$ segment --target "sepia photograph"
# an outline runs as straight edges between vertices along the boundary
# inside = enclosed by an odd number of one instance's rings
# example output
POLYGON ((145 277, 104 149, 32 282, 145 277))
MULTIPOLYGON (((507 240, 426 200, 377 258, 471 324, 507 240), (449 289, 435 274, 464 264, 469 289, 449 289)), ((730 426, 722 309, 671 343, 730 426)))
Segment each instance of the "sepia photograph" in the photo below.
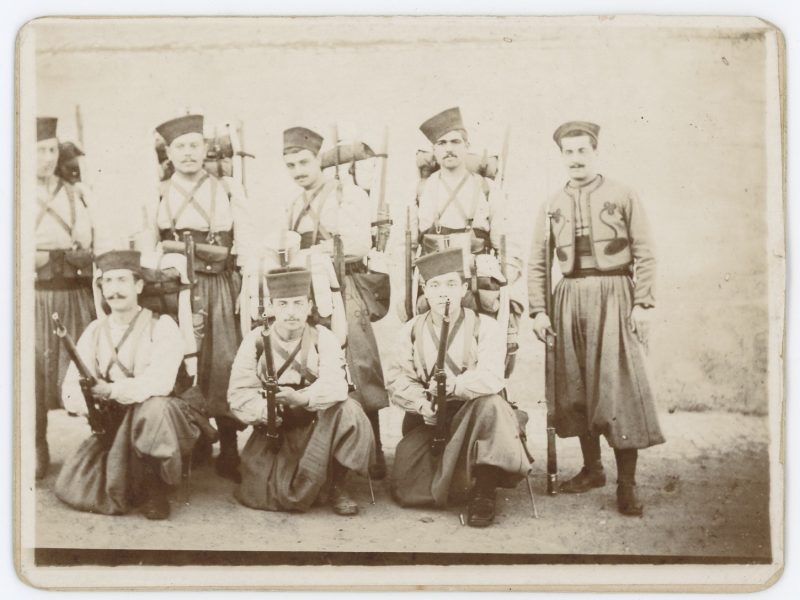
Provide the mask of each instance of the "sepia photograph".
POLYGON ((777 580, 784 566, 785 62, 783 34, 758 17, 342 17, 42 17, 24 24, 17 37, 15 285, 15 561, 23 582, 45 589, 498 589, 759 590, 777 580))

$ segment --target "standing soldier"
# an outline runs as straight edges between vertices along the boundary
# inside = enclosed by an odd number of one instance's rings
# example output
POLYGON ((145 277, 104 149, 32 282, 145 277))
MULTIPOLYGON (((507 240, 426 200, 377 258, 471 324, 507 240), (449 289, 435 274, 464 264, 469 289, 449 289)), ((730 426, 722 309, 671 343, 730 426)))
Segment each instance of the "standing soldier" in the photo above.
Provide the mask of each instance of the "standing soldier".
POLYGON ((304 191, 291 203, 288 212, 288 228, 301 234, 301 248, 317 246, 329 254, 333 254, 333 236, 340 235, 346 262, 345 267, 344 296, 347 321, 347 362, 358 399, 373 426, 376 448, 376 461, 369 471, 373 479, 383 479, 386 471, 380 436, 378 411, 388 405, 379 352, 370 319, 369 309, 352 278, 353 274, 366 271, 364 260, 371 248, 371 218, 374 211, 366 193, 356 185, 326 178, 321 167, 320 154, 323 138, 318 134, 301 126, 285 130, 283 156, 289 174, 304 191))
MULTIPOLYGON (((240 253, 245 240, 242 229, 246 224, 246 199, 242 186, 231 177, 216 178, 204 169, 207 148, 203 133, 203 115, 187 115, 163 123, 156 129, 166 143, 167 155, 175 169, 175 173, 161 184, 156 220, 161 239, 182 243, 184 232, 190 232, 196 243, 195 258, 197 277, 195 297, 197 301, 193 306, 196 320, 195 329, 199 332, 198 383, 208 402, 210 414, 216 418, 220 440, 220 452, 216 462, 216 470, 219 475, 239 482, 237 434, 240 424, 231 416, 227 403, 227 388, 231 365, 241 339, 239 326, 236 320, 236 303, 240 289, 240 280, 231 251, 235 227, 240 253)), ((197 445, 210 453, 210 444, 206 441, 197 445)))
POLYGON ((664 442, 644 362, 650 312, 655 303, 653 292, 655 262, 642 205, 633 190, 596 172, 599 125, 587 122, 566 122, 556 130, 553 137, 560 149, 570 180, 544 205, 536 226, 528 275, 530 313, 535 333, 542 342, 551 330, 551 319, 546 313, 545 267, 547 259, 546 239, 551 237, 563 278, 556 286, 554 303, 556 344, 555 425, 559 437, 579 436, 584 464, 582 471, 559 487, 563 493, 582 493, 605 484, 599 437, 602 433, 614 450, 617 466, 617 509, 624 515, 641 515, 644 509, 636 494, 635 477, 638 450, 664 442))
MULTIPOLYGON (((521 278, 521 251, 514 246, 508 235, 504 193, 490 179, 468 169, 469 138, 458 107, 443 111, 424 122, 419 128, 432 145, 433 164, 421 166, 421 171, 436 169, 434 173, 420 183, 417 199, 416 222, 411 224, 412 231, 417 232, 422 254, 453 246, 460 246, 467 252, 477 256, 470 266, 467 276, 474 293, 472 298, 487 299, 494 297, 490 289, 484 290, 483 282, 492 279, 504 279, 508 282, 509 301, 507 348, 510 355, 516 352, 518 341, 518 320, 524 308, 525 298, 524 285, 521 278), (491 251, 498 259, 505 254, 505 265, 477 257, 491 251), (502 251, 504 236, 507 240, 507 249, 502 251)), ((470 302, 470 306, 482 313, 498 313, 499 307, 470 302)))
POLYGON ((49 454, 47 442, 47 410, 61 407, 59 388, 70 360, 53 332, 51 316, 56 311, 62 316, 65 328, 73 336, 79 336, 94 317, 92 293, 92 248, 93 238, 90 214, 82 194, 75 186, 57 175, 56 170, 59 160, 59 142, 56 136, 57 119, 49 117, 38 117, 37 122, 37 190, 38 212, 35 225, 36 245, 35 315, 36 329, 35 362, 36 426, 36 480, 45 477, 49 464, 49 454))
POLYGON ((462 250, 457 248, 429 254, 416 261, 424 285, 423 291, 431 309, 414 317, 404 325, 398 335, 392 360, 387 371, 392 402, 404 409, 403 436, 396 449, 392 488, 393 495, 402 506, 433 505, 443 507, 466 499, 468 503, 468 525, 478 527, 489 526, 495 517, 495 487, 514 487, 531 469, 522 440, 517 418, 510 404, 500 395, 504 387, 505 333, 494 319, 461 306, 461 300, 468 292, 464 271, 462 250), (445 379, 442 407, 437 410, 431 399, 437 397, 438 369, 444 369, 445 379), (446 435, 442 437, 443 447, 436 451, 437 427, 443 425, 446 435), (443 321, 448 319, 449 327, 442 328, 443 321))
POLYGON ((345 480, 350 470, 366 476, 373 454, 373 441, 369 422, 358 403, 348 395, 344 356, 337 338, 323 326, 311 326, 307 321, 312 309, 311 292, 311 271, 301 268, 290 267, 270 271, 267 275, 270 311, 275 316, 272 325, 265 323, 247 334, 236 356, 230 379, 229 402, 236 417, 255 428, 242 453, 242 484, 235 495, 245 505, 263 510, 306 511, 322 495, 327 495, 334 512, 340 515, 355 515, 359 508, 345 490, 345 480))
POLYGON ((198 428, 188 419, 179 399, 171 396, 184 354, 182 336, 171 316, 155 314, 139 305, 138 298, 144 288, 138 251, 108 251, 97 257, 98 283, 111 314, 93 321, 82 334, 77 344, 77 354, 90 373, 80 373, 76 364, 71 364, 64 379, 63 398, 66 409, 77 414, 87 414, 86 394, 106 405, 108 414, 116 415, 107 421, 105 433, 93 433, 64 464, 55 485, 55 493, 62 501, 79 510, 105 514, 124 514, 137 504, 142 503, 142 511, 148 519, 165 519, 169 516, 168 486, 180 483, 183 457, 189 454, 199 434, 198 428), (89 375, 95 379, 94 386, 84 390, 89 375))

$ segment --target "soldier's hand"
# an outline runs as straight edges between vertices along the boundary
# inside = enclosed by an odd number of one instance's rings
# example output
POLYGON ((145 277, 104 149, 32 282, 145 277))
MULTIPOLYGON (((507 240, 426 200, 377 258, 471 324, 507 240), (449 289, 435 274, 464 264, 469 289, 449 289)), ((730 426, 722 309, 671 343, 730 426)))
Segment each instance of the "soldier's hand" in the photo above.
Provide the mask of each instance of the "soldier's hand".
POLYGON ((308 398, 291 388, 282 385, 276 395, 276 400, 282 405, 290 407, 299 407, 303 408, 308 406, 308 398))
POLYGON ((109 400, 111 393, 111 386, 108 382, 100 380, 92 388, 92 395, 96 398, 102 400, 109 400))
POLYGON ((421 403, 418 412, 423 418, 426 425, 436 425, 436 415, 430 402, 426 400, 421 403))
MULTIPOLYGON (((455 394, 455 381, 450 377, 446 379, 446 394, 448 397, 455 394)), ((431 396, 435 397, 437 392, 437 385, 435 379, 431 379, 428 385, 427 391, 431 396)))
POLYGON ((647 309, 639 305, 635 305, 630 316, 629 325, 631 332, 635 334, 638 340, 646 350, 648 348, 649 336, 649 330, 651 318, 651 309, 647 309))
POLYGON ((536 336, 540 341, 545 342, 547 334, 555 336, 556 334, 552 328, 552 324, 548 315, 543 311, 538 313, 533 320, 533 330, 536 336))

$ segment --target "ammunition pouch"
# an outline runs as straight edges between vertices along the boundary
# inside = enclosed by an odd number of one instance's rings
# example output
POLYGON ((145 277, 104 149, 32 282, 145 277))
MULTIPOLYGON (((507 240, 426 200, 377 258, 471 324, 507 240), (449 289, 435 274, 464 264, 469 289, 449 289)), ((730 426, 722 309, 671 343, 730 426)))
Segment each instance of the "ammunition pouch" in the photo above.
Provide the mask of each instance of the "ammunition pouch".
POLYGON ((83 286, 90 287, 93 273, 93 255, 91 250, 85 249, 75 250, 49 250, 46 263, 43 259, 37 259, 36 284, 40 289, 68 289, 83 286), (40 261, 44 264, 39 265, 40 261))
POLYGON ((383 273, 370 271, 364 266, 362 271, 349 273, 353 282, 366 306, 370 316, 370 321, 375 322, 383 318, 388 312, 390 306, 391 290, 390 275, 383 273))
POLYGON ((468 229, 452 229, 442 227, 439 233, 429 232, 423 233, 422 240, 422 251, 423 255, 452 248, 461 248, 468 251, 471 254, 479 254, 484 252, 486 247, 486 242, 479 234, 479 230, 468 229))
MULTIPOLYGON (((195 242, 195 273, 218 274, 235 269, 235 259, 229 251, 233 241, 233 237, 231 231, 215 232, 212 236, 217 243, 208 243, 209 237, 209 232, 193 230, 183 230, 179 233, 182 235, 184 231, 190 232, 195 242)), ((170 230, 162 230, 162 248, 165 253, 176 253, 185 254, 185 245, 183 241, 174 240, 170 230)))
POLYGON ((175 268, 159 269, 151 269, 142 267, 141 271, 144 282, 144 288, 139 297, 139 305, 156 313, 164 314, 177 317, 178 311, 179 294, 190 286, 182 283, 180 274, 175 268))

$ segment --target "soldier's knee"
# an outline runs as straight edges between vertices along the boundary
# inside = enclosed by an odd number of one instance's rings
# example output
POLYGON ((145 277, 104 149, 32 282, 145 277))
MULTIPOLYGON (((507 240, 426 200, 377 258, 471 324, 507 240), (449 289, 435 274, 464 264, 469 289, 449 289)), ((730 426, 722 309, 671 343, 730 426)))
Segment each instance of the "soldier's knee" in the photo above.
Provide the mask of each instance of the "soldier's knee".
POLYGON ((507 403, 500 394, 491 394, 480 397, 475 400, 478 409, 482 411, 491 412, 496 412, 504 409, 507 403))
POLYGON ((171 400, 169 397, 161 396, 154 396, 149 398, 139 405, 138 417, 148 419, 155 418, 159 418, 167 415, 171 408, 171 400))

